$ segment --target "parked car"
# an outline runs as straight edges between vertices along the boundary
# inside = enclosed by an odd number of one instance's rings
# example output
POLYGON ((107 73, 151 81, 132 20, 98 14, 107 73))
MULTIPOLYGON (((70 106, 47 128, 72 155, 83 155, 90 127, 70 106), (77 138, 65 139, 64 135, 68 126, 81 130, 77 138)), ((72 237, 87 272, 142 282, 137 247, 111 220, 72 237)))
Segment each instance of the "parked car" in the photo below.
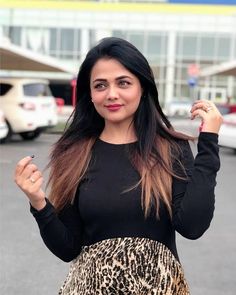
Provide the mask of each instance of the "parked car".
POLYGON ((232 113, 223 116, 223 123, 220 129, 219 136, 219 144, 220 146, 232 148, 236 153, 236 113, 232 113))
POLYGON ((222 115, 226 115, 227 114, 236 112, 236 104, 234 103, 235 104, 229 103, 216 103, 216 105, 218 109, 222 115))
POLYGON ((5 118, 4 114, 2 110, 0 110, 0 143, 3 143, 4 142, 6 137, 7 137, 8 132, 8 128, 5 118))
POLYGON ((190 115, 190 111, 192 106, 192 102, 188 99, 187 98, 185 99, 175 99, 173 100, 169 103, 166 106, 165 112, 168 117, 189 117, 190 115))
POLYGON ((56 101, 52 95, 47 80, 19 78, 0 78, 0 107, 4 112, 9 130, 7 135, 6 140, 10 139, 13 133, 18 133, 24 140, 31 140, 39 136, 44 129, 55 126, 58 122, 56 101))

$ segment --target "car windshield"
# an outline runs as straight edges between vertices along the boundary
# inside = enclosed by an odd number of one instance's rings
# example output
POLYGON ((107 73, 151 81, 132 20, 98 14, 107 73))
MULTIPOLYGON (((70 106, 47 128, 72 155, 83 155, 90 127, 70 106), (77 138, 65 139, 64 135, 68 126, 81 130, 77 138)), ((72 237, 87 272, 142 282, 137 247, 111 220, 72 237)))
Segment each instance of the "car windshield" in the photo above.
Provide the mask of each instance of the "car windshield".
POLYGON ((48 85, 43 83, 30 83, 32 84, 27 84, 23 85, 23 89, 25 97, 26 96, 34 96, 38 97, 47 96, 52 96, 50 89, 48 85))

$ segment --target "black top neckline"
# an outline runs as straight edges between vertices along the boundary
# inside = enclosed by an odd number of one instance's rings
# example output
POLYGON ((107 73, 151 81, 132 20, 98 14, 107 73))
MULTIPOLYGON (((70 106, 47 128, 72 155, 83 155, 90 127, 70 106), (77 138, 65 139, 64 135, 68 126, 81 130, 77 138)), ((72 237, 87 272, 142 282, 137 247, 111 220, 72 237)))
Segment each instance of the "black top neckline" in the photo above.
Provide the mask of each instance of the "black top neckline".
POLYGON ((121 144, 112 143, 105 141, 100 138, 98 138, 97 141, 98 142, 101 144, 105 145, 104 146, 106 145, 112 147, 125 147, 130 146, 136 144, 137 144, 138 141, 137 140, 132 142, 126 143, 119 143, 121 144))

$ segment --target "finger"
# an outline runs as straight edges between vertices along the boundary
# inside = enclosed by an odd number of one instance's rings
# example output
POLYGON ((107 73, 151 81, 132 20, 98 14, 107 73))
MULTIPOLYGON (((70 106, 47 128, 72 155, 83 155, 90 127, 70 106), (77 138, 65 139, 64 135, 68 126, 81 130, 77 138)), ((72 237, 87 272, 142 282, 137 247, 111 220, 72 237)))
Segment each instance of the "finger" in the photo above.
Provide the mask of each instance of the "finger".
POLYGON ((27 165, 29 164, 32 159, 30 156, 28 156, 24 158, 19 161, 16 166, 15 173, 15 177, 20 175, 27 165))
POLYGON ((26 190, 25 188, 25 193, 28 197, 30 200, 30 201, 39 199, 40 196, 43 192, 41 186, 42 188, 43 181, 43 177, 39 178, 34 184, 30 183, 28 185, 26 190))
POLYGON ((197 109, 193 111, 191 115, 191 120, 193 120, 197 117, 201 117, 203 121, 205 121, 207 114, 204 110, 200 109, 197 109))
POLYGON ((215 104, 209 101, 200 101, 198 102, 193 104, 193 105, 190 112, 191 112, 191 113, 197 109, 202 108, 204 111, 209 112, 207 111, 214 108, 215 109, 216 109, 215 105, 213 105, 215 104))
POLYGON ((36 180, 34 181, 36 182, 32 182, 29 178, 28 183, 29 181, 27 188, 29 193, 32 193, 30 194, 37 192, 41 187, 43 183, 43 179, 44 180, 42 176, 40 177, 36 180))
POLYGON ((211 105, 209 103, 203 102, 197 102, 199 103, 194 103, 192 106, 192 108, 197 108, 202 107, 207 105, 211 105))
POLYGON ((203 99, 198 99, 200 100, 196 100, 193 104, 194 106, 194 104, 203 103, 212 104, 213 102, 209 100, 203 99))
POLYGON ((28 164, 22 172, 21 175, 22 178, 25 179, 29 178, 32 174, 38 170, 38 167, 34 164, 28 164))
POLYGON ((35 183, 38 179, 42 177, 42 173, 38 170, 34 172, 30 175, 30 178, 29 178, 32 183, 35 183))
POLYGON ((38 178, 35 184, 36 186, 41 187, 43 183, 44 179, 42 176, 39 178, 38 178))

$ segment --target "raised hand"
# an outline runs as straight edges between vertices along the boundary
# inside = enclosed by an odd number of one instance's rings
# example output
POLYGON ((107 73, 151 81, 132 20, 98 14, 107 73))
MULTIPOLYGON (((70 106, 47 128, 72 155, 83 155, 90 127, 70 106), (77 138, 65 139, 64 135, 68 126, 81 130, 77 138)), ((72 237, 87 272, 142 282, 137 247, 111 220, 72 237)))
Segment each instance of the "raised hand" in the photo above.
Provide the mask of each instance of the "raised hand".
POLYGON ((217 108, 213 102, 208 100, 199 100, 195 101, 191 109, 191 120, 195 119, 195 117, 199 117, 202 119, 202 123, 200 129, 201 132, 209 132, 218 133, 223 120, 222 116, 217 108))
POLYGON ((28 197, 31 204, 35 209, 39 210, 43 208, 46 204, 45 195, 44 191, 42 189, 43 179, 42 174, 38 169, 36 165, 32 163, 32 157, 28 156, 20 160, 17 165, 15 171, 15 181, 16 183, 19 187, 26 195, 28 197))

